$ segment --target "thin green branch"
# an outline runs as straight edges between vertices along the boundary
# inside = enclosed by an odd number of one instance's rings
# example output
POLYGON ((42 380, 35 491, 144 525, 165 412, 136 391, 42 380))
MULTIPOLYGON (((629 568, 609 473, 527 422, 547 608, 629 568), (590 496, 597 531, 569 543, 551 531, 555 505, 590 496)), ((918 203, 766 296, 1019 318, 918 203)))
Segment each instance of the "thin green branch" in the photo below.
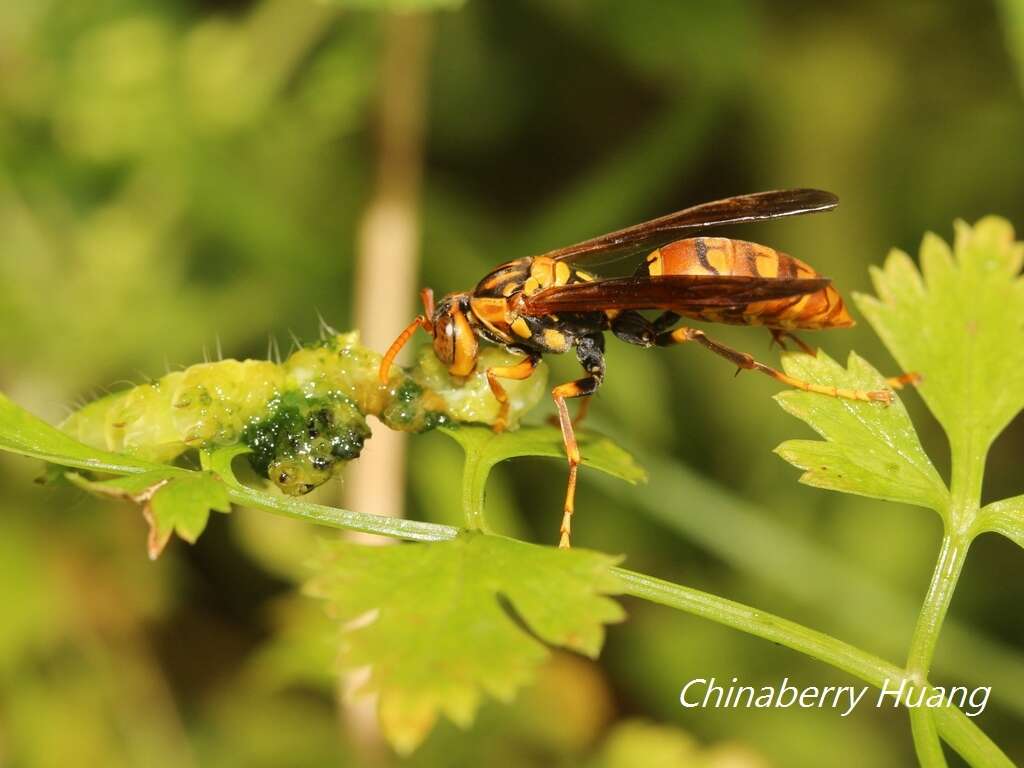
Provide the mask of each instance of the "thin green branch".
POLYGON ((924 768, 947 768, 947 763, 935 721, 930 710, 919 708, 911 708, 909 713, 912 735, 919 764, 924 768))
MULTIPOLYGON (((907 673, 914 684, 923 685, 928 681, 939 636, 968 553, 979 509, 986 451, 982 438, 972 434, 965 446, 954 446, 950 506, 944 517, 944 529, 941 547, 926 596, 923 601, 912 638, 906 666, 907 673)), ((909 708, 909 715, 917 757, 922 768, 946 768, 947 764, 933 719, 932 711, 926 708, 909 708)))
POLYGON ((969 540, 963 537, 946 534, 943 538, 940 552, 912 639, 906 670, 920 683, 927 679, 938 638, 969 549, 969 540))
POLYGON ((465 451, 465 456, 462 479, 462 508, 464 512, 467 529, 487 532, 486 520, 483 513, 484 505, 484 496, 486 488, 486 479, 490 472, 493 464, 484 462, 482 456, 479 452, 465 451))
POLYGON ((456 537, 460 530, 450 526, 362 513, 301 501, 292 497, 271 495, 239 485, 231 485, 229 492, 230 498, 236 504, 263 509, 295 518, 308 520, 325 526, 399 538, 412 541, 429 542, 449 540, 456 537))
MULTIPOLYGON (((626 594, 690 613, 787 647, 842 670, 878 688, 888 681, 901 681, 907 673, 894 665, 835 638, 766 612, 707 593, 623 569, 615 569, 626 585, 626 594)), ((962 711, 951 706, 930 710, 940 734, 971 766, 1012 768, 1013 763, 962 711)))

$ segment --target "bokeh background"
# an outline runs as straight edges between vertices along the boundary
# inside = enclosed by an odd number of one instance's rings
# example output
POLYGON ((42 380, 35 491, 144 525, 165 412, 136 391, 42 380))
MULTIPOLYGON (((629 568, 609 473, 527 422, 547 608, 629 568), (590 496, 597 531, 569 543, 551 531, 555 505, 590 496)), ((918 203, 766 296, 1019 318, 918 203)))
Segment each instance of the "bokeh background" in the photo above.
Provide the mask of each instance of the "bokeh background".
MULTIPOLYGON (((792 185, 835 190, 843 202, 833 214, 750 227, 741 233, 809 260, 847 292, 869 289, 867 267, 894 245, 914 252, 924 230, 950 237, 952 220, 997 212, 1024 226, 1024 4, 1017 2, 631 2, 568 0, 360 3, 292 0, 5 0, 0 9, 0 390, 52 422, 86 399, 212 356, 265 357, 269 340, 315 337, 319 316, 380 346, 412 316, 417 286, 466 289, 494 265, 718 196, 792 185)), ((608 765, 907 766, 914 758, 904 713, 863 707, 845 720, 832 710, 681 710, 678 688, 693 677, 739 678, 750 684, 848 684, 846 676, 788 651, 696 618, 629 601, 629 622, 612 630, 600 663, 558 654, 540 681, 511 706, 487 705, 469 733, 443 724, 413 758, 400 762, 381 745, 363 709, 339 705, 329 627, 295 588, 320 531, 254 511, 216 517, 195 547, 176 541, 156 564, 145 560, 144 523, 134 511, 35 483, 38 463, 0 455, 0 766, 608 765)), ((774 384, 691 348, 648 352, 612 342, 607 382, 591 411, 592 424, 634 451, 652 474, 648 486, 635 489, 583 472, 575 543, 626 554, 631 567, 757 605, 901 662, 939 541, 939 520, 922 510, 806 489, 771 449, 808 431, 773 404, 774 384)), ((938 652, 935 681, 995 687, 980 723, 1017 761, 1024 760, 1024 556, 1011 543, 991 537, 976 542, 938 652)), ((369 475, 393 471, 387 487, 406 490, 405 514, 448 522, 458 519, 459 450, 436 434, 410 439, 405 485, 392 443, 366 457, 369 475)), ((496 528, 553 544, 565 467, 550 460, 522 460, 496 469, 487 502, 496 528)), ((1024 425, 1018 420, 998 442, 989 462, 986 497, 1019 494, 1024 425)), ((895 366, 865 323, 851 331, 808 337, 837 357, 853 349, 890 371, 895 366)), ((380 498, 333 486, 321 498, 375 513, 402 502, 378 483, 380 498)), ((913 393, 907 397, 929 452, 940 467, 948 465, 944 438, 913 393)), ((727 327, 717 336, 772 361, 766 333, 727 327)), ((552 361, 555 377, 575 377, 574 360, 552 361)))

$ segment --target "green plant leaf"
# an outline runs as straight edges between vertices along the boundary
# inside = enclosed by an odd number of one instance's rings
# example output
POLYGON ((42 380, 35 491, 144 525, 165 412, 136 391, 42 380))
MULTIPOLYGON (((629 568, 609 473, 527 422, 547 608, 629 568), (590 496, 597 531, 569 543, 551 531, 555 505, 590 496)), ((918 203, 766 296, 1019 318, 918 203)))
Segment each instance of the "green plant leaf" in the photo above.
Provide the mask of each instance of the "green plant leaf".
POLYGON ((128 500, 141 505, 143 513, 149 525, 148 552, 150 558, 155 559, 160 555, 173 533, 193 544, 206 527, 211 509, 222 512, 229 512, 231 508, 227 486, 212 472, 183 471, 169 467, 107 480, 94 481, 75 473, 69 473, 68 479, 84 490, 98 495, 128 500))
POLYGON ((369 666, 372 674, 360 691, 378 693, 382 731, 399 752, 409 753, 427 736, 441 713, 464 728, 471 722, 485 693, 507 702, 532 676, 548 653, 544 643, 568 648, 596 658, 603 643, 605 624, 623 620, 623 610, 609 595, 620 593, 623 588, 611 569, 618 558, 584 550, 559 550, 476 533, 466 533, 449 542, 372 548, 345 542, 333 543, 317 566, 318 576, 306 587, 309 593, 328 600, 330 614, 342 624, 341 665, 347 669, 369 666), (349 624, 372 611, 372 621, 349 624))
POLYGON ((63 465, 120 473, 137 471, 154 467, 155 465, 130 456, 90 448, 29 413, 11 401, 4 395, 0 393, 0 449, 63 465))
MULTIPOLYGON (((506 460, 519 457, 536 456, 566 459, 561 430, 551 426, 527 426, 514 431, 495 433, 490 427, 461 425, 456 427, 446 427, 439 430, 459 443, 466 455, 463 480, 463 508, 469 529, 486 530, 483 509, 487 478, 495 465, 506 460)), ((596 469, 633 484, 646 480, 646 472, 636 463, 631 455, 609 439, 597 433, 581 430, 576 434, 584 466, 596 469)))
MULTIPOLYGON (((825 441, 789 440, 775 450, 787 461, 805 471, 799 480, 812 486, 931 508, 946 516, 948 493, 944 484, 922 447, 904 406, 898 398, 890 405, 874 402, 859 402, 790 389, 775 396, 785 411, 809 424, 825 441)), ((783 367, 788 374, 819 384, 867 390, 886 389, 885 378, 858 355, 850 354, 846 369, 820 351, 816 358, 799 352, 783 355, 783 367)))
MULTIPOLYGON (((924 375, 918 391, 949 436, 953 457, 981 463, 992 441, 1024 406, 1024 281, 1019 276, 1024 255, 1024 245, 1015 241, 1013 227, 1004 219, 987 216, 972 227, 961 220, 956 223, 953 250, 937 235, 927 233, 920 248, 921 272, 906 253, 893 249, 882 269, 872 268, 872 276, 878 297, 856 295, 857 304, 898 362, 906 370, 924 375)), ((954 467, 954 491, 958 483, 954 467)))
MULTIPOLYGON (((473 425, 441 428, 440 430, 457 441, 468 454, 472 454, 489 467, 509 459, 527 456, 536 456, 566 459, 561 431, 557 427, 547 426, 526 426, 514 431, 497 433, 488 427, 473 425)), ((634 460, 631 455, 608 438, 595 432, 580 430, 577 434, 583 464, 634 484, 646 480, 646 473, 634 460)))
POLYGON ((998 533, 1010 539, 1020 546, 1024 548, 1024 495, 991 503, 981 509, 976 519, 972 533, 976 535, 983 532, 991 532, 998 533))

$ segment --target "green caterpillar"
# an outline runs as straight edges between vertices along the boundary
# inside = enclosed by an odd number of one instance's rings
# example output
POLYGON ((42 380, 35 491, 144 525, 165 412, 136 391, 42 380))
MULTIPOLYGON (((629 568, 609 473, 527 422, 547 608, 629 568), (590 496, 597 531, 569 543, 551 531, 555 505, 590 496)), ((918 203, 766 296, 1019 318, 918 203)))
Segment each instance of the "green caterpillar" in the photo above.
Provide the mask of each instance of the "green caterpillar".
MULTIPOLYGON (((476 372, 463 380, 454 380, 427 347, 421 350, 417 363, 407 371, 394 366, 387 384, 377 380, 381 355, 359 345, 358 332, 334 335, 299 349, 281 363, 258 360, 229 360, 194 365, 150 383, 104 397, 78 410, 61 424, 62 429, 89 446, 135 455, 156 462, 171 462, 188 451, 244 443, 250 448, 249 460, 254 469, 289 495, 301 495, 324 483, 348 461, 358 457, 371 432, 366 417, 371 414, 391 429, 418 433, 446 423, 469 422, 494 423, 499 405, 491 393, 484 374, 485 368, 511 364, 512 354, 497 348, 485 349, 476 372)), ((523 414, 539 401, 546 388, 546 369, 527 380, 505 383, 510 399, 509 427, 515 428, 523 414)))

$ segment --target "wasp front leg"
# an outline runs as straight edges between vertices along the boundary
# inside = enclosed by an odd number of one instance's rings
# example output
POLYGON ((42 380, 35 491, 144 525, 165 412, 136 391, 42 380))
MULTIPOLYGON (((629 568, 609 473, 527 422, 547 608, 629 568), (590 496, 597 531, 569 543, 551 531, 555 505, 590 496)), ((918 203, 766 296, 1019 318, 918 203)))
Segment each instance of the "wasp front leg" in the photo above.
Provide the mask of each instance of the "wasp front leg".
POLYGON ((486 375, 489 386, 499 404, 499 413, 493 425, 494 432, 502 432, 507 427, 509 408, 508 393, 497 379, 502 378, 516 380, 525 380, 534 372, 538 363, 538 357, 527 357, 518 364, 511 366, 487 368, 486 375))
POLYGON ((725 358, 742 370, 755 370, 765 374, 789 386, 802 390, 839 398, 862 401, 875 401, 890 403, 895 399, 891 392, 884 390, 874 390, 870 391, 814 384, 788 375, 755 360, 751 355, 734 350, 710 339, 700 330, 684 326, 671 331, 666 331, 659 335, 656 342, 660 347, 695 341, 707 349, 725 358))
POLYGON ((574 512, 574 502, 578 468, 581 458, 572 422, 566 402, 568 398, 588 397, 595 393, 602 383, 605 371, 604 352, 604 342, 602 334, 580 338, 577 342, 577 358, 588 375, 580 379, 557 386, 551 391, 557 410, 565 448, 569 464, 569 473, 560 532, 559 548, 569 548, 571 544, 571 519, 574 512))

